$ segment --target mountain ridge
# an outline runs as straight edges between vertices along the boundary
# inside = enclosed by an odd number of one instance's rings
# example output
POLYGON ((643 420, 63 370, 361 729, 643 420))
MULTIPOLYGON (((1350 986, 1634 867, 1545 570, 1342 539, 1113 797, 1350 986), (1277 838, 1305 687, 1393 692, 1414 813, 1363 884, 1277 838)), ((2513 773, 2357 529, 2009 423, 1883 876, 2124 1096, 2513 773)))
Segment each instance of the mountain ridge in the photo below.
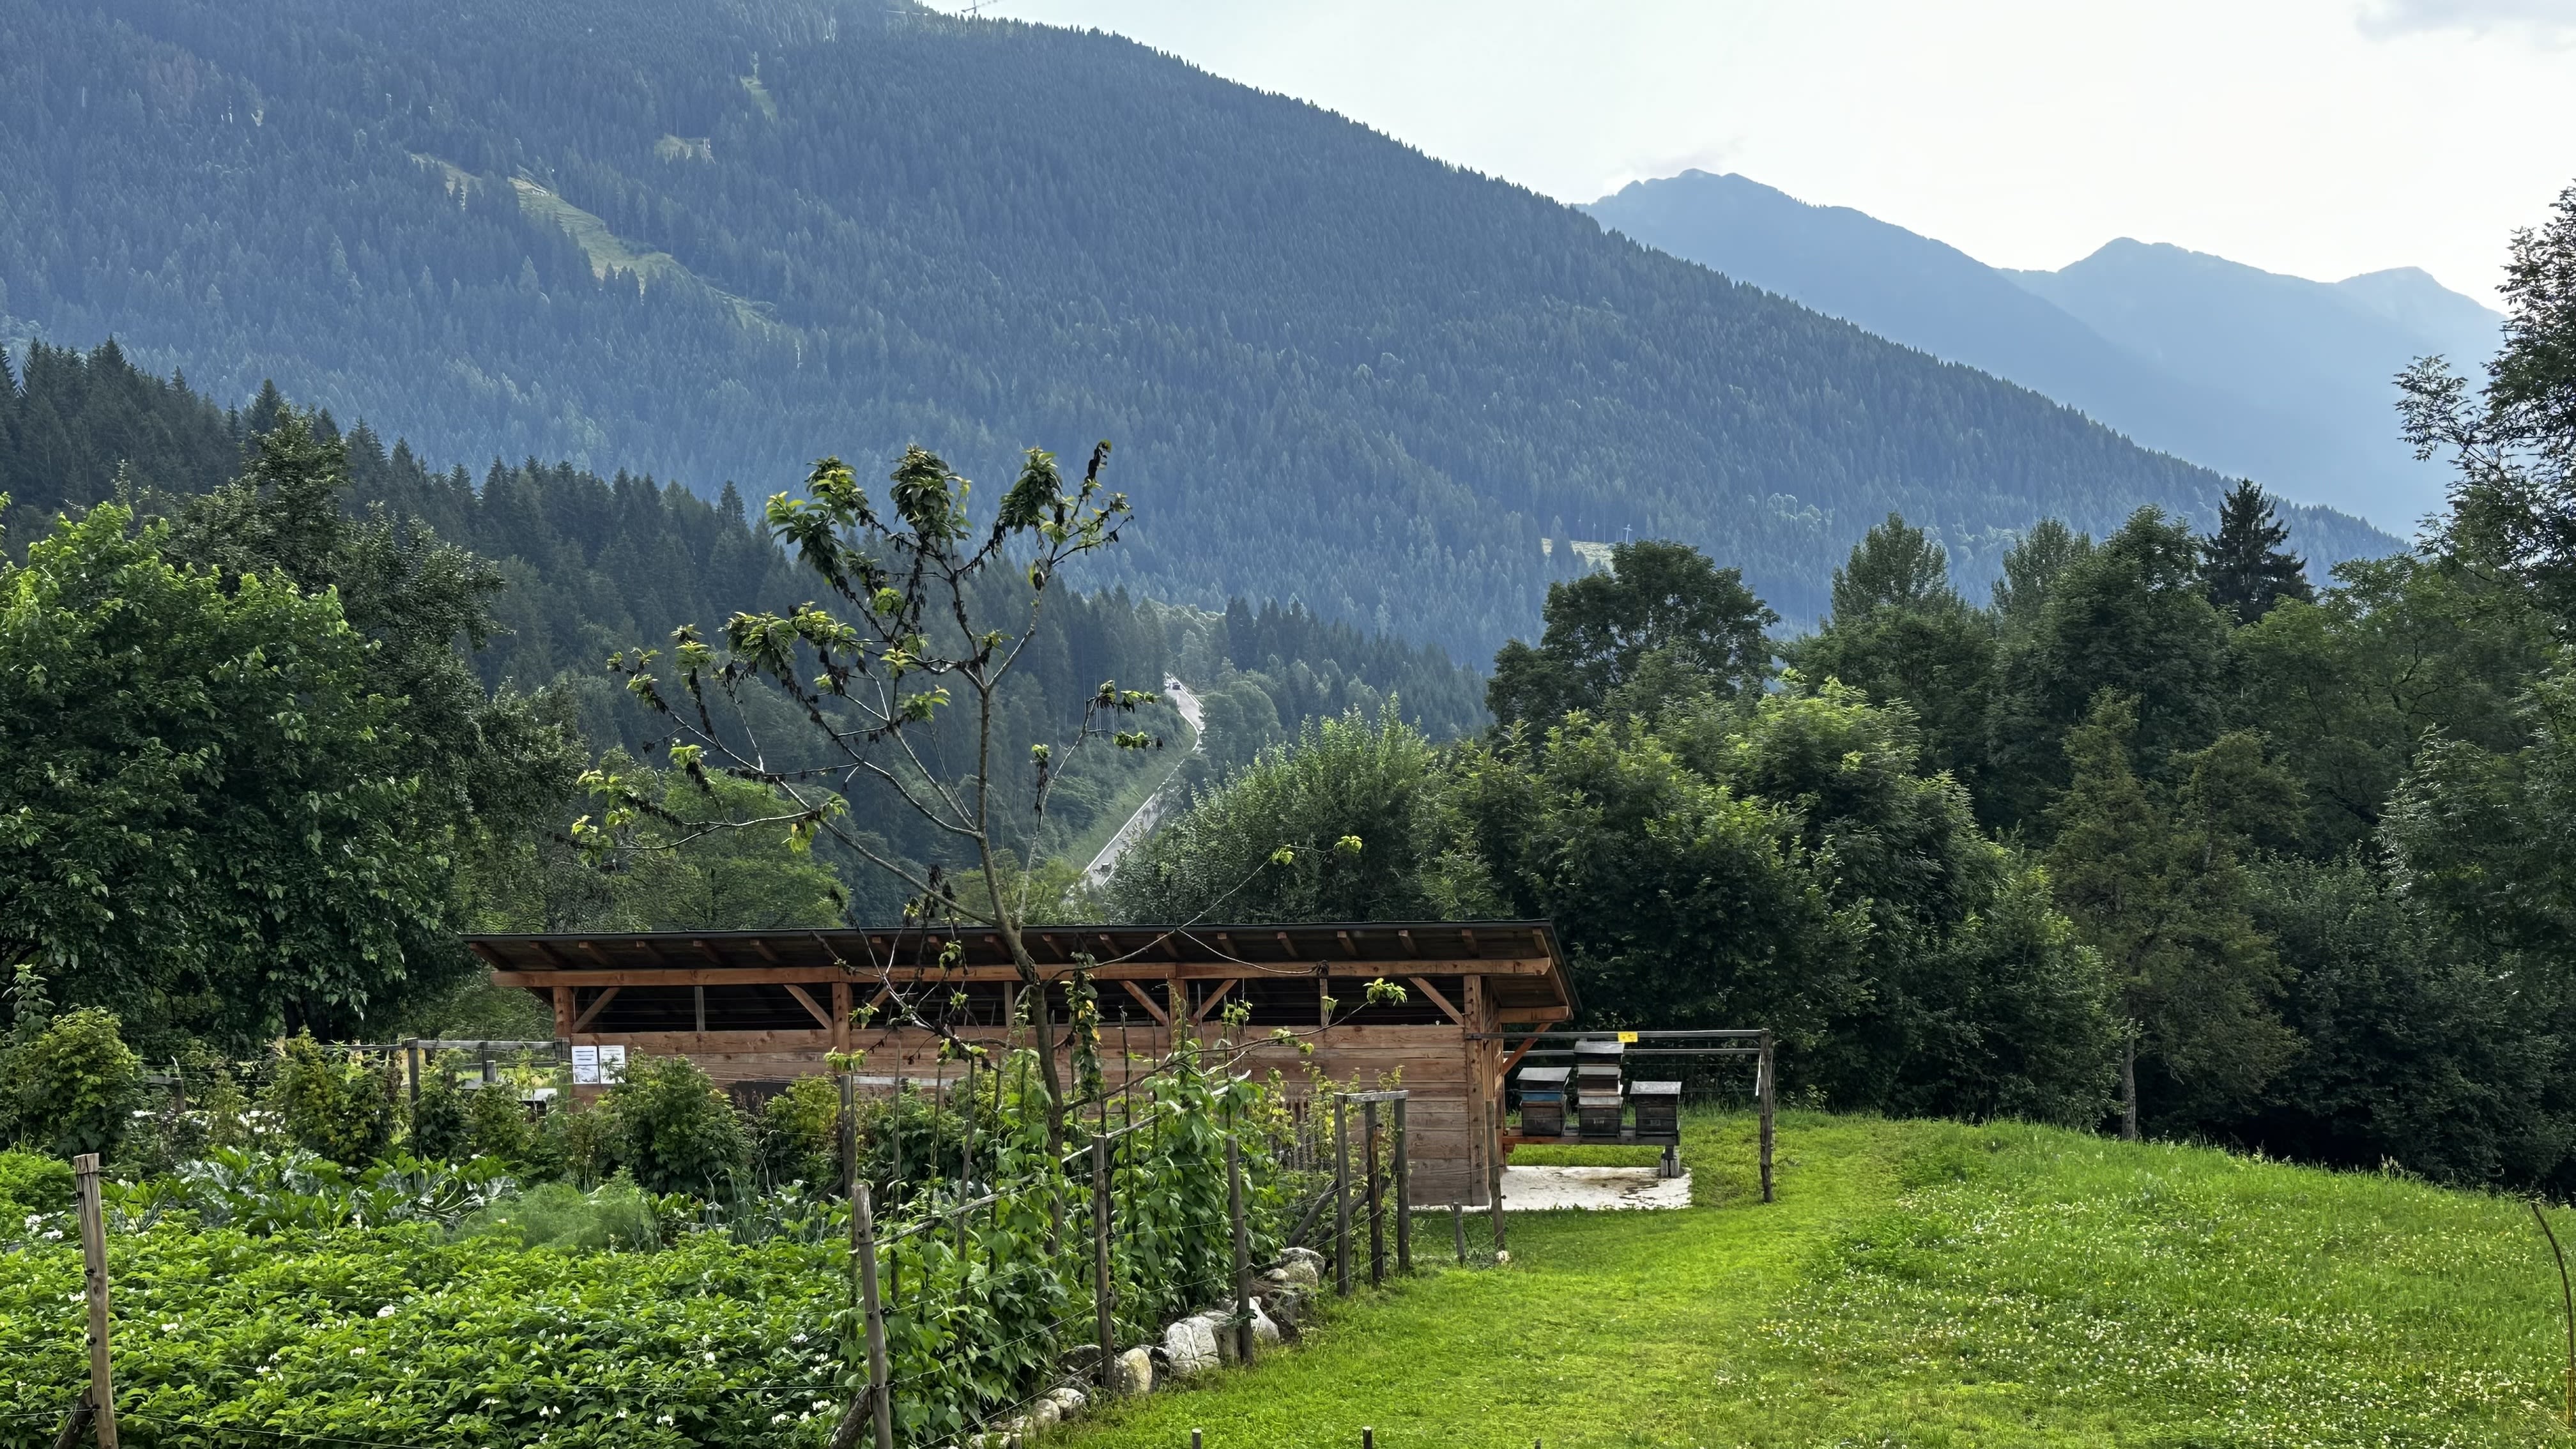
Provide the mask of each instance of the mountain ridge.
POLYGON ((2441 351, 2472 367, 2463 342, 2481 316, 2490 335, 2501 319, 2413 268, 2393 268, 2328 284, 2266 272, 2209 254, 2121 237, 2057 272, 1994 268, 1957 248, 1851 208, 1808 203, 1750 178, 1696 171, 1629 185, 1584 209, 1604 226, 1941 357, 1971 364, 2074 407, 2151 447, 2260 481, 2293 500, 2356 510, 2385 528, 2402 529, 2440 503, 2440 472, 2414 461, 2397 439, 2390 377, 2419 351, 2441 351))

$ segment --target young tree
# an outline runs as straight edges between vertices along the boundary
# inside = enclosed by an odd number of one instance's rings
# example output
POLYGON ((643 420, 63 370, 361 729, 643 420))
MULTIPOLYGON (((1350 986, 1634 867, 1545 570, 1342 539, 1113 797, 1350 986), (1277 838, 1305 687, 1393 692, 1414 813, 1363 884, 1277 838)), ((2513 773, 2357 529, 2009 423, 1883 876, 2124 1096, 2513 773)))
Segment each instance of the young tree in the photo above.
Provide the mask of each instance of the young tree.
POLYGON ((2002 573, 1993 586, 1991 606, 2000 624, 2010 631, 2026 628, 2038 622, 2051 587, 2060 575, 2092 552, 2093 544, 2089 535, 2076 532, 2054 517, 2040 520, 2008 550, 2002 562, 2002 573))
POLYGON ((2285 600, 2309 601, 2315 597, 2301 558, 2283 548, 2289 536, 2288 527, 2278 521, 2273 500, 2249 478, 2235 484, 2221 502, 2218 528, 2200 541, 2202 576, 2210 601, 2240 624, 2253 624, 2285 600))
MULTIPOLYGON (((1025 790, 1012 788, 999 716, 1012 670, 1037 634, 1048 595, 1066 565, 1115 544, 1131 506, 1100 481, 1110 445, 1100 443, 1079 482, 1068 489, 1052 454, 1034 449, 988 525, 978 528, 968 510, 969 483, 931 452, 910 447, 893 471, 883 513, 839 458, 822 459, 807 478, 807 498, 772 497, 765 513, 772 532, 828 590, 838 607, 808 603, 788 613, 736 614, 712 643, 692 624, 673 632, 674 682, 657 673, 658 654, 637 649, 611 661, 635 696, 670 722, 669 761, 712 799, 718 774, 774 790, 785 805, 746 816, 689 822, 612 769, 586 777, 608 806, 601 822, 577 821, 573 834, 603 855, 646 818, 674 828, 674 845, 718 831, 766 827, 803 842, 825 833, 854 855, 905 882, 914 921, 973 920, 1000 938, 1037 1003, 1082 965, 1040 964, 1024 939, 1024 886, 1032 877, 1049 786, 1060 766, 1055 744, 1032 746, 1025 790), (974 900, 960 896, 939 864, 922 867, 896 857, 848 820, 847 799, 861 793, 916 814, 959 850, 985 889, 974 900), (758 690, 782 693, 810 725, 800 742, 766 741, 743 729, 743 699, 758 690), (965 755, 963 769, 944 765, 943 744, 965 755)), ((1148 748, 1158 741, 1112 725, 1155 696, 1102 682, 1065 749, 1105 735, 1119 748, 1148 748)), ((1061 1142, 1065 1096, 1055 1029, 1043 1008, 1032 1013, 1052 1139, 1061 1142)), ((917 992, 897 992, 897 1011, 921 1026, 917 992)), ((891 983, 891 959, 862 965, 891 983)))
POLYGON ((1550 585, 1543 612, 1547 626, 1537 647, 1513 639, 1498 652, 1487 698, 1489 707, 1499 722, 1524 721, 1543 729, 1574 709, 1599 711, 1612 693, 1634 678, 1644 661, 1659 656, 1725 695, 1745 695, 1758 690, 1770 671, 1771 645, 1764 631, 1779 618, 1743 585, 1739 569, 1720 569, 1694 548, 1673 542, 1642 541, 1615 546, 1612 570, 1550 585))
POLYGON ((2053 809, 2058 834, 2047 858, 2059 905, 2075 923, 2079 937, 2102 953, 2128 1023, 2121 1070, 2122 1137, 2135 1141, 2141 1130, 2140 1061, 2161 1067, 2176 1110, 2197 1116, 2245 1106, 2296 1050, 2298 1040, 2278 1022, 2269 1000, 2278 986, 2274 951, 2252 922, 2237 849, 2246 825, 2295 805, 2295 785, 2263 760, 2259 741, 2247 734, 2230 735, 2187 761, 2188 783, 2178 791, 2161 791, 2138 777, 2130 761, 2139 712, 2135 701, 2105 690, 2083 724, 2065 736, 2073 783, 2053 809))

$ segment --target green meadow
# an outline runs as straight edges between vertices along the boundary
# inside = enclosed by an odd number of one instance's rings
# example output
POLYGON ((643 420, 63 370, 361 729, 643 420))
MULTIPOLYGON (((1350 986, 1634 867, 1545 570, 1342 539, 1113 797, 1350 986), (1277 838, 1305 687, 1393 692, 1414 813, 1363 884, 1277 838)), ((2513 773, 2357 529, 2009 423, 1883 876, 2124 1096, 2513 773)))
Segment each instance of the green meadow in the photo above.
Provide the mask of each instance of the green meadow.
POLYGON ((1329 1307, 1295 1347, 1095 1416, 1064 1440, 1079 1449, 1176 1449, 1202 1428, 1209 1449, 1356 1446, 1366 1425, 1384 1449, 1430 1444, 1516 1446, 2526 1445, 2576 1442, 2560 1425, 2565 1348, 2555 1267, 2521 1200, 2437 1189, 2402 1177, 2320 1171, 2191 1147, 2117 1142, 2054 1129, 1893 1121, 1792 1113, 1781 1119, 1778 1202, 1763 1206, 1753 1185, 1750 1118, 1709 1115, 1689 1127, 1695 1206, 1664 1213, 1513 1215, 1508 1264, 1453 1267, 1446 1219, 1426 1224, 1415 1278, 1329 1307))

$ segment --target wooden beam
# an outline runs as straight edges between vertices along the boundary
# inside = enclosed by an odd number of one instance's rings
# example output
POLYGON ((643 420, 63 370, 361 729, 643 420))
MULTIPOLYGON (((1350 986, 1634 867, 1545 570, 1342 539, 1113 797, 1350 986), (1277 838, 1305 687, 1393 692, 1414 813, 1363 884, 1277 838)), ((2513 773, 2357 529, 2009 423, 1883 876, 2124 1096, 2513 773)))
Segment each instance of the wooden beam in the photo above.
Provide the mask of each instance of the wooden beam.
POLYGON ((575 1018, 574 989, 569 986, 557 985, 552 992, 556 1034, 560 1039, 573 1035, 572 1025, 575 1018))
POLYGON ((609 986, 573 1021, 567 1035, 585 1030, 607 1005, 621 993, 622 987, 609 986))
POLYGON ((1407 957, 1417 957, 1421 954, 1419 947, 1411 935, 1409 929, 1399 929, 1396 934, 1407 957))
POLYGON ((826 1030, 833 1029, 836 1019, 822 1007, 808 992, 804 987, 793 983, 780 983, 789 994, 826 1030))
MULTIPOLYGON (((493 983, 505 987, 674 986, 779 984, 825 985, 835 977, 828 966, 662 966, 494 971, 493 983)), ((1094 979, 1151 981, 1241 979, 1248 974, 1245 965, 1229 962, 1182 963, 1131 961, 1101 968, 1094 979)), ((1554 972, 1554 964, 1541 958, 1430 959, 1406 962, 1407 969, 1427 975, 1458 975, 1470 977, 1538 977, 1554 972)), ((943 972, 931 965, 895 967, 891 974, 899 981, 1016 982, 1017 968, 1008 965, 966 966, 943 972)), ((1315 976, 1314 963, 1289 963, 1289 969, 1267 973, 1288 978, 1315 976)), ((1356 970, 1339 973, 1347 978, 1363 974, 1356 970)))
POLYGON ((757 954, 773 965, 782 964, 781 959, 765 938, 754 937, 752 943, 757 954))
POLYGON ((1146 991, 1134 979, 1122 979, 1120 983, 1138 1002, 1142 1004, 1159 1026, 1168 1031, 1171 1024, 1168 1014, 1154 1003, 1146 991))
POLYGON ((1540 1038, 1533 1036, 1523 1041, 1500 1066, 1495 1075, 1494 1090, 1499 1094, 1510 1072, 1538 1042, 1540 1038))
POLYGON ((468 947, 479 957, 497 969, 506 969, 506 961, 494 947, 485 942, 471 942, 468 947))
POLYGON ((703 939, 693 939, 691 943, 716 966, 729 968, 731 964, 728 959, 709 942, 703 939))
MULTIPOLYGON (((578 943, 582 951, 588 958, 603 968, 613 968, 613 964, 594 940, 584 940, 578 943)), ((550 959, 555 960, 558 965, 568 967, 570 964, 549 952, 550 959)))
POLYGON ((1347 930, 1336 930, 1334 934, 1345 958, 1353 960, 1362 959, 1347 930))
POLYGON ((1478 943, 1473 929, 1462 927, 1460 933, 1470 955, 1482 956, 1481 948, 1478 943))
POLYGON ((854 1008, 852 988, 848 980, 835 980, 830 985, 830 995, 833 1018, 831 1028, 832 1050, 845 1052, 848 1048, 851 1029, 850 1017, 854 1008))
POLYGON ((1204 1022, 1207 1016, 1238 983, 1238 979, 1228 979, 1219 983, 1217 989, 1209 994, 1193 1014, 1192 1019, 1194 1024, 1204 1022))
POLYGON ((540 956, 558 967, 567 967, 571 964, 547 942, 541 940, 530 942, 540 956))
POLYGON ((1464 1028, 1467 1024, 1466 1019, 1460 1009, 1454 1005, 1423 976, 1410 976, 1409 981, 1455 1022, 1464 1028))
POLYGON ((1274 938, 1282 950, 1284 960, 1293 961, 1297 959, 1297 952, 1287 933, 1283 931, 1274 931, 1274 938))

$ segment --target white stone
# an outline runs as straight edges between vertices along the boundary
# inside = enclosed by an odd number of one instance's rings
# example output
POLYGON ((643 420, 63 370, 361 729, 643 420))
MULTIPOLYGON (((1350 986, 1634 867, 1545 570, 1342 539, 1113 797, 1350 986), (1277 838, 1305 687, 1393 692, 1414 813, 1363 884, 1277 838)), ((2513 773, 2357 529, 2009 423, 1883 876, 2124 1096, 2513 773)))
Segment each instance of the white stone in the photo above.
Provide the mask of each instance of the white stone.
POLYGON ((1059 1407, 1052 1398, 1041 1398, 1032 1406, 1028 1415, 1029 1433, 1041 1433, 1057 1425, 1062 1417, 1059 1407))
POLYGON ((1154 1367, 1150 1350, 1142 1346, 1127 1349, 1113 1361, 1113 1382, 1118 1393, 1130 1395, 1140 1395, 1150 1393, 1153 1387, 1154 1367))
POLYGON ((1052 1391, 1046 1399, 1055 1406, 1061 1420, 1070 1420, 1079 1416, 1088 1404, 1087 1396, 1079 1389, 1068 1385, 1052 1391))
POLYGON ((1273 1270, 1274 1279, 1284 1285, 1309 1288, 1319 1287, 1321 1281, 1321 1270, 1319 1264, 1299 1258, 1291 1258, 1281 1264, 1279 1268, 1273 1270))
POLYGON ((1164 1341, 1164 1349, 1175 1377, 1186 1378, 1219 1366, 1219 1351, 1215 1336, 1201 1316, 1181 1319, 1168 1327, 1164 1341))
POLYGON ((1256 1342, 1274 1344, 1281 1341, 1282 1333, 1279 1325, 1268 1316, 1259 1300, 1254 1300, 1252 1307, 1252 1326, 1256 1342))

